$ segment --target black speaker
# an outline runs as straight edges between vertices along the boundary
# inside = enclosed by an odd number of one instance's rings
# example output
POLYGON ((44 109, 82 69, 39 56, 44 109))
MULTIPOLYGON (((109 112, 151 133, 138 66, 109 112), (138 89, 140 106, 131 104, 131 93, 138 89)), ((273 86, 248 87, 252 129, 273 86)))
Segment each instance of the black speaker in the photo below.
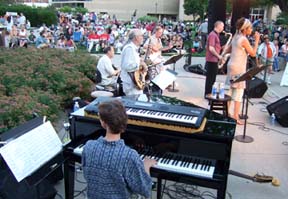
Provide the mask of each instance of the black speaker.
POLYGON ((207 72, 205 68, 200 64, 196 64, 194 65, 184 65, 183 67, 185 71, 193 73, 202 75, 206 75, 206 71, 207 72))
POLYGON ((284 127, 288 127, 288 96, 286 96, 275 102, 274 102, 266 107, 270 115, 273 113, 274 113, 279 124, 283 126, 284 127))
POLYGON ((256 77, 254 77, 254 78, 248 81, 247 80, 246 94, 247 94, 249 98, 260 98, 264 95, 268 88, 264 80, 260 79, 256 77))

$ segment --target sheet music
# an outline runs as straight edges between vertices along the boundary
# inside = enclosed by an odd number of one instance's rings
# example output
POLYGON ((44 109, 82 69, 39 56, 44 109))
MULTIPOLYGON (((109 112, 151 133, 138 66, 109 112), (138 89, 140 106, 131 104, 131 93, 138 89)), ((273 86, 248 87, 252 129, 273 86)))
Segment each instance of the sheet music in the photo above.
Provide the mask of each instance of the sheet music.
POLYGON ((281 79, 280 86, 288 86, 288 64, 287 62, 284 73, 283 74, 281 79))
POLYGON ((161 71, 160 74, 155 77, 152 81, 152 82, 158 86, 163 90, 165 90, 168 86, 169 85, 173 83, 176 79, 176 77, 177 73, 171 70, 167 69, 168 70, 161 71))
POLYGON ((19 182, 31 174, 56 155, 62 150, 62 144, 55 130, 49 121, 35 128, 21 136, 11 141, 5 145, 0 149, 0 153, 15 177, 18 182, 19 182))

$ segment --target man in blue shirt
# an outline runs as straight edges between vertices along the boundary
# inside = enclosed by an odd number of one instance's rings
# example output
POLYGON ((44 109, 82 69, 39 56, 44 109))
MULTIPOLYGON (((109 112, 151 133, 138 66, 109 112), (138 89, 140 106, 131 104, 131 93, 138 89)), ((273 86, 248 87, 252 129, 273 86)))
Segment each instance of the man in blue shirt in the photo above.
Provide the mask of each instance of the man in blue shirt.
POLYGON ((126 199, 130 197, 132 193, 141 195, 149 199, 151 193, 152 183, 151 177, 149 175, 150 167, 156 164, 157 161, 146 158, 143 162, 140 158, 138 153, 124 144, 124 141, 120 138, 120 134, 125 131, 127 123, 127 116, 125 108, 121 102, 117 100, 112 101, 103 102, 98 106, 100 121, 102 126, 106 131, 106 136, 98 138, 97 140, 93 140, 87 142, 83 150, 82 157, 83 172, 87 183, 87 195, 89 199, 126 199))

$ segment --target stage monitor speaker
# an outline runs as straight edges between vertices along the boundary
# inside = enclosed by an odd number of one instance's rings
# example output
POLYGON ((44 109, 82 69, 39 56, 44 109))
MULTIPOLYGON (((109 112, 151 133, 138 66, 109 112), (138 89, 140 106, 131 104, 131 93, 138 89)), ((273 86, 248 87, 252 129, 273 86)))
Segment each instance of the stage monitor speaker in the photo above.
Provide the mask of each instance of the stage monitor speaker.
POLYGON ((274 102, 266 107, 270 115, 273 113, 274 113, 279 124, 283 126, 284 127, 288 127, 288 96, 286 96, 275 102, 274 102))
POLYGON ((193 73, 202 75, 206 75, 206 71, 207 72, 205 68, 200 64, 196 64, 194 65, 185 65, 183 66, 185 71, 193 73))
POLYGON ((264 95, 268 88, 266 84, 263 80, 256 77, 254 77, 254 78, 248 81, 247 82, 247 86, 246 91, 249 98, 260 98, 264 95))

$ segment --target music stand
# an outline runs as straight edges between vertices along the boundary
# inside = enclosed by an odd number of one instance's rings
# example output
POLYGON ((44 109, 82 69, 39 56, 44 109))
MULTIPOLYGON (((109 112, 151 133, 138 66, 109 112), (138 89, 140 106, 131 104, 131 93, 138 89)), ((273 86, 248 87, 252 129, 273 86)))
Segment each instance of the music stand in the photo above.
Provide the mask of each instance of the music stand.
MULTIPOLYGON (((182 58, 183 54, 177 54, 170 57, 170 58, 163 63, 163 65, 173 64, 173 70, 175 73, 175 65, 178 60, 182 58)), ((169 92, 179 92, 179 90, 177 89, 175 89, 175 81, 173 81, 172 85, 172 89, 168 89, 169 92)))
MULTIPOLYGON (((239 135, 235 136, 235 140, 239 141, 240 142, 246 143, 250 143, 254 141, 254 139, 250 136, 246 136, 247 118, 248 113, 249 97, 246 89, 245 88, 244 95, 244 100, 246 97, 246 102, 245 113, 246 117, 244 119, 244 128, 243 135, 239 135)), ((231 83, 235 83, 243 81, 246 81, 247 83, 248 84, 248 80, 250 80, 257 74, 266 68, 266 64, 265 66, 258 67, 254 67, 250 69, 245 73, 233 81, 232 79, 231 83)), ((246 86, 249 87, 248 85, 246 86)))

